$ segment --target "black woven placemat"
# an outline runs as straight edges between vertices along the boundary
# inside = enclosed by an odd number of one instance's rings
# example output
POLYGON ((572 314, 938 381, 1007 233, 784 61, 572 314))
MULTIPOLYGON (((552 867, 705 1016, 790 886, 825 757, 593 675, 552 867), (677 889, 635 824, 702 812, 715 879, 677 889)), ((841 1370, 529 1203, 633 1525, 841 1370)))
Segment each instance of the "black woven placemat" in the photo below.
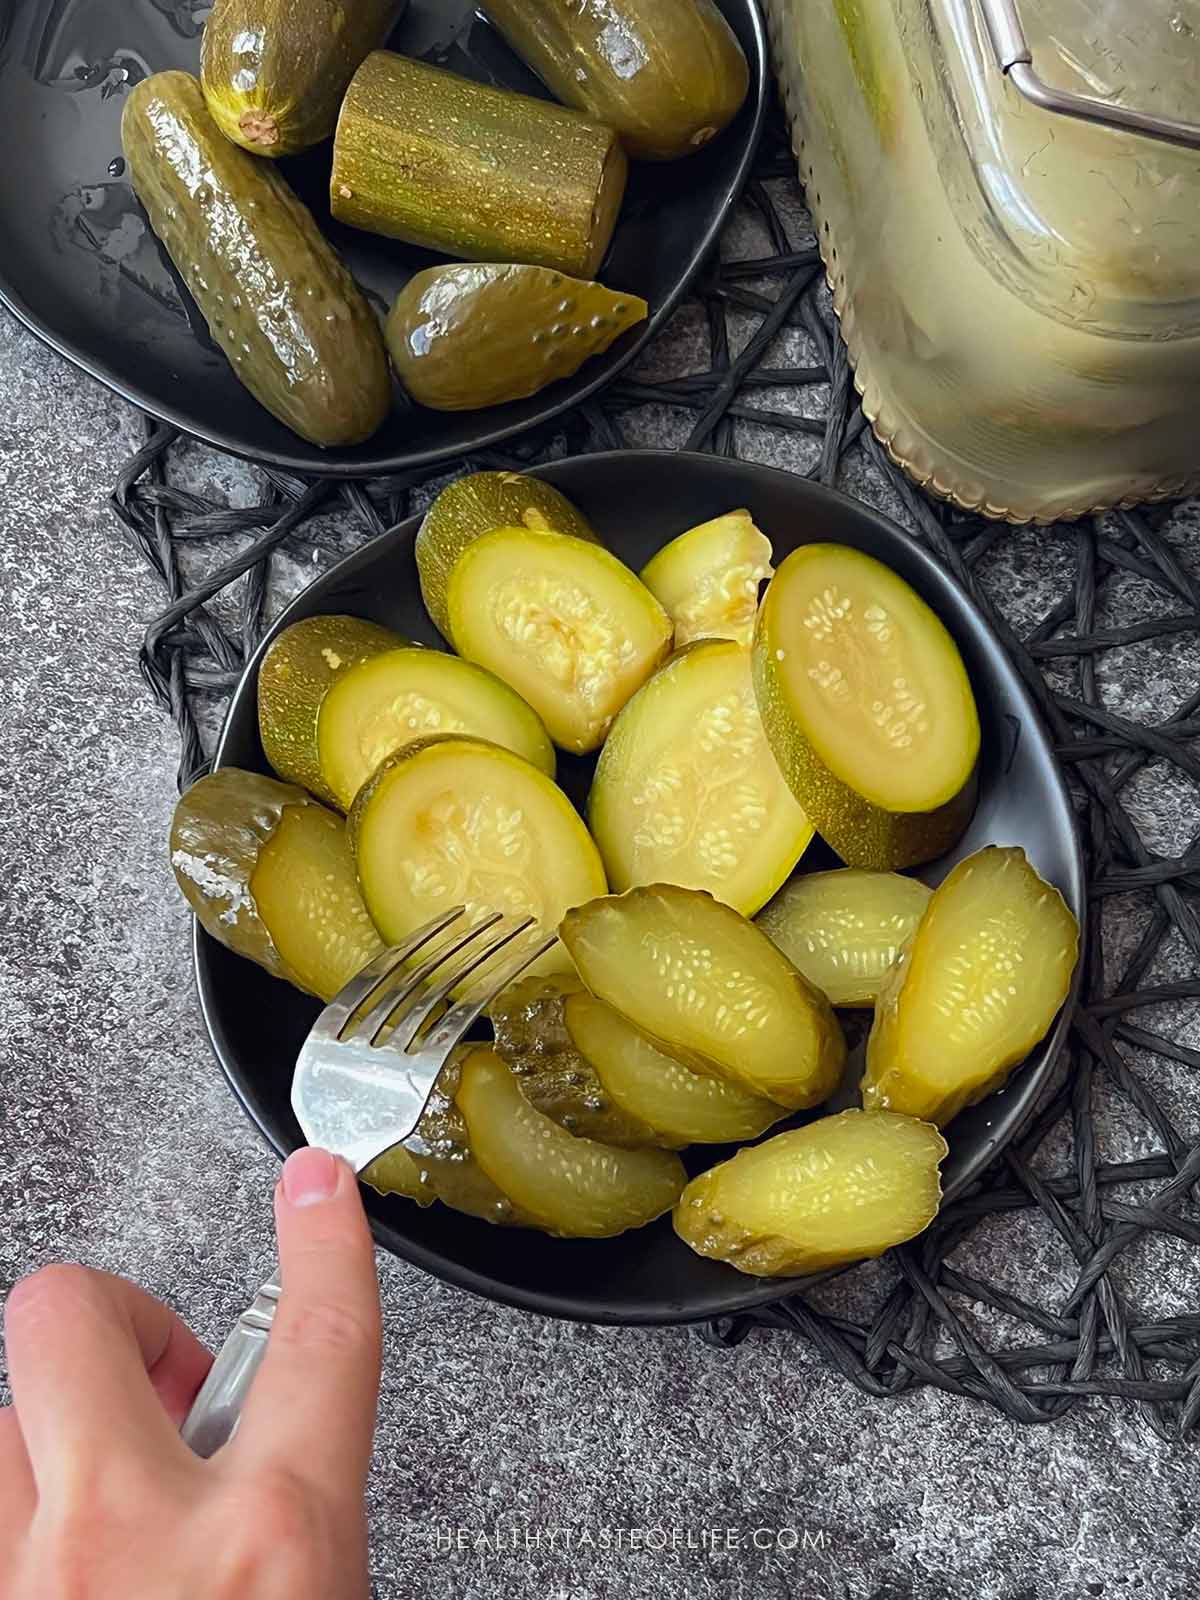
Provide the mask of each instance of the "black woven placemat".
POLYGON ((342 548, 385 531, 427 500, 431 481, 483 466, 520 468, 567 454, 635 443, 639 418, 669 419, 683 445, 730 455, 790 436, 810 475, 846 488, 871 477, 918 539, 948 568, 993 625, 1047 721, 1077 799, 1094 912, 1121 904, 1121 928, 1137 934, 1114 940, 1110 916, 1091 916, 1084 989, 1071 1034, 1063 1086, 972 1193, 948 1206, 920 1240, 844 1277, 868 1303, 851 1311, 822 1288, 704 1330, 713 1344, 735 1345, 755 1326, 797 1332, 863 1392, 887 1398, 926 1384, 986 1403, 1018 1423, 1049 1422, 1091 1395, 1128 1406, 1163 1438, 1191 1434, 1200 1416, 1199 1129, 1181 1127, 1157 1068, 1200 1069, 1200 1051, 1152 1028, 1156 1011, 1177 1035, 1182 1011, 1200 998, 1200 814, 1193 785, 1200 783, 1200 674, 1189 636, 1200 630, 1200 575, 1170 535, 1171 508, 1116 514, 1044 531, 1032 557, 1060 580, 1061 596, 1032 627, 1006 616, 1005 565, 983 576, 1020 534, 926 501, 891 465, 863 421, 833 318, 780 124, 775 124, 743 200, 765 249, 711 263, 683 323, 706 333, 701 370, 653 380, 654 353, 636 378, 507 450, 373 482, 301 481, 257 468, 262 498, 248 507, 180 487, 175 431, 147 421, 145 444, 122 471, 111 506, 163 582, 169 604, 147 629, 141 663, 150 689, 180 727, 182 785, 205 768, 205 730, 264 632, 274 561, 321 552, 324 531, 335 521, 342 548), (1099 665, 1114 651, 1153 644, 1172 648, 1171 682, 1184 676, 1192 692, 1155 721, 1114 707, 1099 665), (1136 799, 1147 768, 1162 776, 1189 822, 1185 849, 1166 856, 1147 842, 1146 807, 1136 799), (1001 1272, 954 1264, 959 1248, 975 1262, 980 1232, 1017 1213, 1042 1231, 1022 1233, 1022 1253, 1001 1272), (1180 1252, 1196 1309, 1161 1308, 1161 1241, 1180 1252), (1136 619, 1120 626, 1108 620, 1114 590, 1133 585, 1136 619), (1115 1128, 1145 1152, 1132 1159, 1106 1154, 1115 1128))

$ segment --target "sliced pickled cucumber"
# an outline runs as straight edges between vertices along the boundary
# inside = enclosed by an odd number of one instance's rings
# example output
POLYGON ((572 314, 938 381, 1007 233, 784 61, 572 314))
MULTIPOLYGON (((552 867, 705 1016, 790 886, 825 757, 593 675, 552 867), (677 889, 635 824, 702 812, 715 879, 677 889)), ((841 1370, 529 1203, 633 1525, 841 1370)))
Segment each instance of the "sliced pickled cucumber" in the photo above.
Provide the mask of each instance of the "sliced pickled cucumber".
POLYGON ((670 161, 693 153, 708 144, 737 115, 749 89, 749 67, 735 34, 713 0, 604 0, 603 4, 566 4, 561 0, 487 0, 484 10, 559 100, 587 111, 618 130, 630 155, 646 160, 670 161))
POLYGON ((1079 951, 1079 924, 1060 893, 1037 874, 1020 848, 990 846, 959 863, 934 893, 914 935, 882 985, 868 1047, 862 1100, 868 1108, 890 1108, 943 1125, 960 1111, 998 1088, 1045 1034, 1069 993, 1079 951))
POLYGON ((600 756, 588 802, 589 823, 614 891, 660 882, 706 890, 745 915, 756 913, 786 879, 812 839, 813 827, 791 793, 767 743, 754 695, 749 651, 731 640, 701 640, 673 656, 632 698, 617 717, 600 756))
POLYGON ((962 833, 974 808, 979 721, 969 679, 954 641, 931 609, 900 577, 875 559, 842 545, 812 544, 792 552, 772 579, 760 609, 753 650, 755 686, 767 737, 795 795, 817 829, 848 865, 886 870, 918 864, 944 853, 962 833))
MULTIPOLYGON (((462 905, 471 913, 494 911, 532 916, 552 930, 567 908, 605 890, 601 859, 580 817, 563 793, 543 772, 498 745, 457 735, 440 735, 408 745, 387 759, 357 795, 348 821, 360 883, 371 916, 387 944, 396 944, 440 912, 462 905)), ((533 973, 571 970, 566 954, 557 946, 529 970, 533 973)))
POLYGON ((675 627, 674 643, 678 649, 700 638, 730 638, 748 647, 752 642, 761 584, 773 576, 772 546, 746 510, 738 510, 698 526, 670 541, 643 569, 640 577, 672 617, 675 627))
POLYGON ((513 1074, 494 1052, 480 1048, 467 1057, 456 1099, 466 1124, 473 1154, 480 1167, 523 1213, 532 1216, 543 1230, 565 1237, 609 1237, 645 1225, 672 1208, 688 1177, 678 1156, 663 1150, 619 1150, 568 1132, 528 1104, 513 1074))
POLYGON ((850 1109, 780 1134, 709 1170, 689 1183, 673 1214, 676 1233, 698 1254, 727 1262, 748 1275, 775 1276, 809 1273, 876 1256, 922 1232, 936 1216, 941 1198, 939 1167, 949 1148, 936 1128, 906 1115, 850 1109))
POLYGON ((457 479, 438 495, 423 520, 416 539, 415 552, 423 598, 429 614, 443 636, 449 639, 449 621, 446 598, 450 575, 461 554, 479 537, 501 527, 523 527, 537 531, 553 531, 594 543, 600 542, 582 514, 556 489, 541 479, 513 472, 480 472, 457 479))
POLYGON ((612 237, 629 173, 627 159, 615 130, 576 112, 385 51, 375 51, 359 66, 345 97, 336 128, 330 193, 332 212, 337 221, 462 259, 528 263, 590 279, 595 276, 612 237))
POLYGON ((260 403, 303 438, 325 447, 361 443, 379 428, 391 407, 392 387, 382 332, 362 293, 310 214, 271 163, 258 161, 226 139, 211 116, 197 79, 173 70, 145 78, 131 90, 122 115, 122 145, 136 195, 238 377, 260 403))
POLYGON ((282 779, 304 787, 326 803, 346 809, 323 778, 317 747, 317 723, 324 698, 339 676, 371 657, 394 649, 406 642, 390 630, 363 619, 344 616, 324 616, 305 619, 284 629, 270 645, 260 665, 257 696, 260 739, 269 764, 282 779))
POLYGON ((845 1007, 873 1006, 884 978, 918 924, 930 898, 930 889, 918 880, 891 873, 842 869, 799 876, 785 886, 757 917, 756 922, 811 983, 825 994, 833 1005, 845 1007))
POLYGON ((781 1106, 720 1078, 701 1074, 659 1048, 608 1004, 587 993, 572 993, 561 1004, 568 1040, 594 1071, 601 1093, 627 1114, 655 1130, 661 1137, 677 1143, 721 1143, 754 1139, 787 1113, 781 1106))
POLYGON ((328 1001, 383 948, 360 896, 344 822, 298 788, 249 772, 227 767, 197 781, 177 803, 170 838, 171 860, 178 884, 203 927, 213 938, 301 989, 328 1001))
POLYGON ((568 996, 582 991, 581 981, 574 974, 524 979, 509 987, 489 1009, 497 1053, 516 1076, 528 1102, 570 1132, 623 1148, 654 1146, 677 1149, 688 1140, 662 1134, 657 1128, 629 1113, 607 1091, 596 1073, 574 1044, 564 1022, 564 1005, 568 996))
POLYGON ((574 374, 588 359, 603 352, 628 329, 645 320, 649 307, 644 300, 540 266, 477 263, 430 268, 414 276, 396 298, 385 332, 393 366, 410 396, 421 405, 438 410, 481 409, 532 396, 553 382, 574 374))
POLYGON ((366 54, 383 43, 406 7, 407 0, 303 0, 216 0, 204 28, 200 76, 211 113, 225 136, 255 154, 277 158, 290 155, 330 137, 346 87, 366 54))
POLYGON ((596 900, 566 913, 559 934, 587 988, 669 1052, 700 1071, 715 1074, 789 1108, 809 1107, 823 1101, 839 1082, 845 1059, 845 1041, 829 1004, 750 921, 704 892, 662 884, 596 900))
POLYGON ((474 541, 458 560, 450 576, 447 598, 451 639, 457 652, 500 676, 538 712, 556 745, 575 754, 587 753, 601 745, 616 714, 669 651, 672 634, 670 619, 635 574, 600 546, 565 535, 514 527, 497 529, 474 541))

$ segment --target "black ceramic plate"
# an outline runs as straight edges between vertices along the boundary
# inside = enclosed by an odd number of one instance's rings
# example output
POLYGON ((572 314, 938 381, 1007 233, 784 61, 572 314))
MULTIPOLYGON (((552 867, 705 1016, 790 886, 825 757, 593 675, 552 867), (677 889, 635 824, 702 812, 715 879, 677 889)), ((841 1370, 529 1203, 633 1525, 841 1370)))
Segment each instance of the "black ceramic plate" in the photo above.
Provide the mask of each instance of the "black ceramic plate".
MULTIPOLYGON (((0 0, 0 106, 9 156, 0 166, 0 298, 55 349, 143 409, 223 449, 290 469, 350 476, 390 472, 493 445, 576 404, 612 379, 672 312, 712 245, 745 177, 761 131, 767 81, 765 39, 755 0, 717 0, 739 36, 751 66, 751 95, 733 127, 684 165, 635 165, 622 218, 600 277, 612 288, 640 294, 650 302, 651 318, 574 376, 526 401, 478 412, 438 413, 399 404, 375 438, 357 448, 327 452, 308 444, 274 419, 240 385, 145 220, 123 173, 119 127, 127 87, 151 72, 172 67, 198 70, 200 29, 208 7, 189 0, 0 0)), ((395 48, 475 77, 538 94, 540 86, 466 0, 413 0, 392 41, 395 48)), ((438 258, 332 222, 327 200, 329 145, 283 164, 283 170, 344 256, 374 305, 384 313, 410 274, 438 258)))
MULTIPOLYGON (((980 798, 973 824, 955 853, 925 874, 936 883, 956 860, 990 843, 1022 845, 1041 874, 1060 887, 1078 917, 1084 915, 1083 870, 1068 799, 1042 727, 1013 667, 984 621, 938 565, 892 522, 862 504, 784 472, 712 456, 630 451, 565 460, 540 472, 582 508, 616 553, 637 569, 664 543, 685 528, 745 505, 773 539, 776 561, 813 539, 842 541, 880 558, 910 582, 943 619, 962 651, 979 703, 983 733, 980 798)), ((496 1228, 435 1205, 427 1210, 365 1190, 377 1237, 385 1247, 452 1283, 540 1312, 598 1322, 661 1323, 706 1319, 777 1298, 790 1284, 750 1278, 694 1254, 673 1235, 669 1219, 611 1241, 561 1241, 531 1232, 496 1228)), ((291 1074, 300 1043, 320 1006, 197 932, 196 959, 201 1001, 213 1044, 234 1090, 260 1129, 281 1154, 302 1141, 288 1104, 291 1074)), ((352 555, 303 593, 272 630, 309 615, 342 612, 371 618, 425 644, 445 647, 422 608, 413 551, 417 518, 352 555)), ((1000 1093, 960 1116, 947 1132, 951 1151, 943 1173, 947 1196, 959 1195, 1026 1121, 1049 1077, 1066 1023, 1061 1017, 1050 1037, 1000 1093)), ((233 696, 217 764, 268 771, 259 742, 256 717, 257 658, 233 696)), ((584 801, 593 762, 560 756, 560 780, 578 806, 584 801)), ((691 1151, 688 1165, 699 1171, 723 1152, 691 1151)), ((805 858, 805 867, 834 864, 816 843, 805 858)))

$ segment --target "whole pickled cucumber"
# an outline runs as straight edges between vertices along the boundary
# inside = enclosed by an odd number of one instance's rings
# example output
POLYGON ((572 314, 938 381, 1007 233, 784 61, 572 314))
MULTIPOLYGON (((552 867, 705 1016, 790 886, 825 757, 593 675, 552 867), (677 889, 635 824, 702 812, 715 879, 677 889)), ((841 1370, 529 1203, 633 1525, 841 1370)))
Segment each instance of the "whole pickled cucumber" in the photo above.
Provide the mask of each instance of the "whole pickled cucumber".
POLYGON ((390 52, 376 50, 361 65, 346 96, 336 129, 331 187, 331 212, 343 223, 462 258, 486 261, 521 261, 592 279, 612 237, 627 178, 627 160, 615 131, 580 114, 531 97, 480 84, 390 52))
POLYGON ((291 155, 327 138, 333 131, 346 87, 365 56, 384 42, 406 8, 408 0, 216 0, 202 36, 201 83, 210 111, 225 137, 253 153, 276 158, 291 155))
POLYGON ((122 142, 135 192, 239 379, 268 410, 303 438, 325 447, 360 443, 377 430, 391 406, 391 381, 380 327, 356 284, 305 208, 272 166, 257 161, 227 141, 210 115, 199 82, 188 74, 171 70, 145 79, 131 92, 122 117, 122 142))
POLYGON ((590 357, 602 353, 629 328, 645 320, 649 310, 646 301, 544 267, 474 263, 427 269, 413 277, 396 299, 385 333, 393 366, 412 398, 428 408, 444 410, 478 409, 530 397, 554 381, 573 375, 590 357))
POLYGON ((616 127, 630 155, 644 160, 669 161, 694 153, 719 133, 740 110, 749 88, 749 66, 736 36, 712 0, 604 0, 604 4, 582 4, 577 0, 485 0, 484 10, 506 38, 558 98, 616 127))

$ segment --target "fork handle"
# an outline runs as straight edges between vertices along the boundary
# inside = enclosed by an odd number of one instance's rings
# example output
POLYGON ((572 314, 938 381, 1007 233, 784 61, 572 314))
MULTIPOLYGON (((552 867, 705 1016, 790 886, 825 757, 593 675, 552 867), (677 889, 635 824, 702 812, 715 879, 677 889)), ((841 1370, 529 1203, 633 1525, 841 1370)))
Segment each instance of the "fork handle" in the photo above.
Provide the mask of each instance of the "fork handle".
POLYGON ((232 1438, 238 1426, 245 1400, 265 1353, 281 1289, 278 1269, 260 1289, 250 1307, 242 1313, 218 1354, 182 1426, 181 1434, 184 1442, 200 1457, 210 1457, 232 1438))

